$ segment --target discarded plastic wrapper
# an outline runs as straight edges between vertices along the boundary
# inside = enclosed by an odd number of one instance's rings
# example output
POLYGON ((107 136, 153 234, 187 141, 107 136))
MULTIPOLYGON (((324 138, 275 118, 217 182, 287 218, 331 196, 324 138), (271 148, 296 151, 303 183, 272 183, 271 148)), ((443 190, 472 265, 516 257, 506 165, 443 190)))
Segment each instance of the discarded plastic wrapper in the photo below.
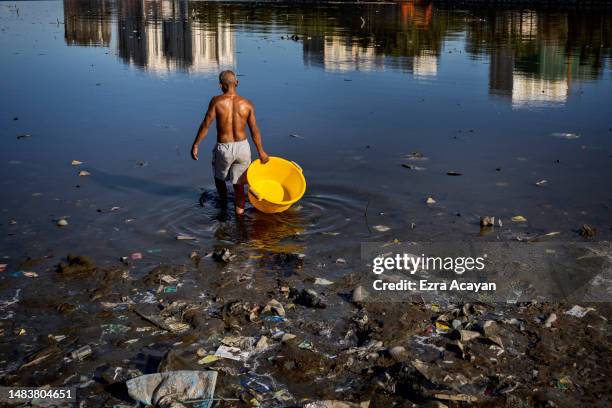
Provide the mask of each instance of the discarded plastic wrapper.
POLYGON ((248 358, 250 353, 242 350, 236 347, 229 347, 224 345, 220 345, 218 349, 216 350, 215 355, 220 357, 229 359, 237 361, 246 361, 248 358))
POLYGON ((200 406, 204 408, 208 408, 212 406, 217 376, 217 371, 196 371, 182 370, 144 375, 136 378, 131 379, 126 382, 128 393, 133 399, 143 404, 157 406, 161 403, 165 405, 173 401, 183 402, 195 400, 204 402, 200 406))
POLYGON ((585 308, 578 305, 574 305, 573 307, 564 313, 564 314, 573 316, 579 318, 583 318, 589 311, 593 311, 596 309, 589 307, 585 308))
POLYGON ((178 240, 196 240, 197 238, 193 236, 188 235, 184 235, 180 234, 181 235, 177 235, 176 238, 178 240))
POLYGON ((322 285, 327 286, 325 285, 330 285, 334 284, 334 282, 323 278, 315 278, 314 284, 317 285, 322 285))
POLYGON ((208 355, 199 360, 198 359, 198 364, 202 365, 203 364, 208 364, 216 361, 222 358, 222 357, 216 355, 210 354, 212 355, 208 355))

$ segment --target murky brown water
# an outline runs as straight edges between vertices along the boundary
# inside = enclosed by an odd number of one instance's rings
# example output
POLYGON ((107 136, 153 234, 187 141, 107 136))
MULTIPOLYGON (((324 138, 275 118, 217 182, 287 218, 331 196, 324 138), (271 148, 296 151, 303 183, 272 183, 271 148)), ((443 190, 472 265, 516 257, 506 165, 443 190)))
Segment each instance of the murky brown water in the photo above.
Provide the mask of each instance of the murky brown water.
MULTIPOLYGON (((304 280, 300 273, 271 259, 271 253, 306 253, 307 275, 342 281, 341 292, 351 287, 352 259, 358 260, 361 241, 509 241, 555 231, 559 241, 577 241, 582 223, 597 228, 597 240, 612 236, 612 110, 612 12, 608 9, 448 8, 426 2, 308 4, 169 1, 67 1, 59 2, 0 2, 0 117, 2 133, 0 156, 0 233, 3 237, 0 253, 7 272, 1 272, 0 295, 5 342, 2 352, 9 372, 16 362, 6 357, 14 348, 22 358, 37 349, 35 337, 101 323, 87 318, 97 312, 91 293, 107 276, 88 283, 58 279, 53 267, 69 253, 86 254, 105 267, 123 267, 118 259, 139 251, 144 259, 130 262, 129 273, 138 280, 158 264, 188 265, 181 296, 194 300, 204 291, 261 302, 258 296, 277 289, 277 279, 304 280), (271 216, 249 209, 243 220, 217 209, 208 153, 214 142, 214 131, 202 145, 202 160, 193 163, 188 152, 210 97, 218 92, 215 76, 224 68, 235 69, 240 78, 239 92, 254 101, 267 152, 296 161, 304 168, 309 190, 299 204, 285 213, 271 216), (241 259, 227 271, 208 259, 196 267, 188 257, 193 250, 203 254, 221 246, 230 247, 241 259), (81 308, 82 317, 62 317, 61 324, 46 316, 65 299, 81 308), (503 228, 481 235, 479 218, 491 214, 505 221, 503 228), (15 314, 10 303, 17 290, 22 302, 15 314), (18 271, 37 271, 37 280, 26 279, 18 271), (195 241, 176 241, 178 233, 196 236, 195 241), (528 222, 516 224, 509 219, 522 214, 528 222), (14 334, 22 326, 28 330, 25 338, 14 334), (68 220, 68 227, 55 226, 60 217, 68 220), (334 264, 337 257, 349 260, 349 265, 334 264), (89 177, 78 177, 79 170, 89 171, 89 177), (234 293, 229 282, 240 282, 234 293), (424 203, 431 195, 437 204, 424 203)), ((115 365, 134 357, 134 349, 118 350, 96 334, 81 334, 81 344, 99 337, 98 352, 114 350, 115 365)), ((108 289, 116 301, 129 295, 139 299, 154 288, 140 283, 108 289)), ((325 316, 329 324, 349 311, 341 297, 333 296, 334 312, 325 316)), ((153 341, 155 353, 163 354, 177 340, 172 337, 165 342, 153 341)), ((81 374, 96 367, 92 366, 71 369, 81 374)))

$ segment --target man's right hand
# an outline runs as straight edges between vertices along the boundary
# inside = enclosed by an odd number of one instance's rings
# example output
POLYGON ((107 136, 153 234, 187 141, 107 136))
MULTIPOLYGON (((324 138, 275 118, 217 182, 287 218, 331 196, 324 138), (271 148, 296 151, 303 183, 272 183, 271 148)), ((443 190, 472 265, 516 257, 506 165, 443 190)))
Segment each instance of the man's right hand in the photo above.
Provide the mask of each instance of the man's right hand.
POLYGON ((193 144, 191 151, 191 155, 193 159, 194 160, 198 161, 198 146, 194 145, 193 144))
POLYGON ((260 160, 262 164, 266 164, 269 160, 269 156, 264 152, 262 152, 258 155, 260 156, 260 160))

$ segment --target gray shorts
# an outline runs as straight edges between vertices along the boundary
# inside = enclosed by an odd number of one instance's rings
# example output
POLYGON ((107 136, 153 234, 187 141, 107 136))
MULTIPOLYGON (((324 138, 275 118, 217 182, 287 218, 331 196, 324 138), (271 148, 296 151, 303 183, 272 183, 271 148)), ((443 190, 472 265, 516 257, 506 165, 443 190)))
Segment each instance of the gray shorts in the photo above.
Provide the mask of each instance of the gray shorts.
POLYGON ((215 178, 220 180, 229 181, 233 184, 238 184, 241 177, 247 170, 251 162, 251 155, 250 146, 247 139, 241 141, 228 143, 217 143, 212 152, 212 162, 215 178))

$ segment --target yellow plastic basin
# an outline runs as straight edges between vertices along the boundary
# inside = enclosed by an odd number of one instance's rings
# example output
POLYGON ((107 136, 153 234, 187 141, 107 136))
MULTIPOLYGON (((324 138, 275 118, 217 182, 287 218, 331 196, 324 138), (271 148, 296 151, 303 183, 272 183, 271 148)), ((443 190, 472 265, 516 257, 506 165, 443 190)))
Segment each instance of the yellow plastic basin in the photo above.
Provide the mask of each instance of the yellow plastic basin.
POLYGON ((301 167, 294 162, 278 157, 271 157, 266 164, 262 164, 259 159, 252 162, 247 171, 247 181, 249 185, 249 200, 254 207, 263 212, 268 213, 278 213, 286 210, 304 195, 306 188, 306 182, 301 167))

